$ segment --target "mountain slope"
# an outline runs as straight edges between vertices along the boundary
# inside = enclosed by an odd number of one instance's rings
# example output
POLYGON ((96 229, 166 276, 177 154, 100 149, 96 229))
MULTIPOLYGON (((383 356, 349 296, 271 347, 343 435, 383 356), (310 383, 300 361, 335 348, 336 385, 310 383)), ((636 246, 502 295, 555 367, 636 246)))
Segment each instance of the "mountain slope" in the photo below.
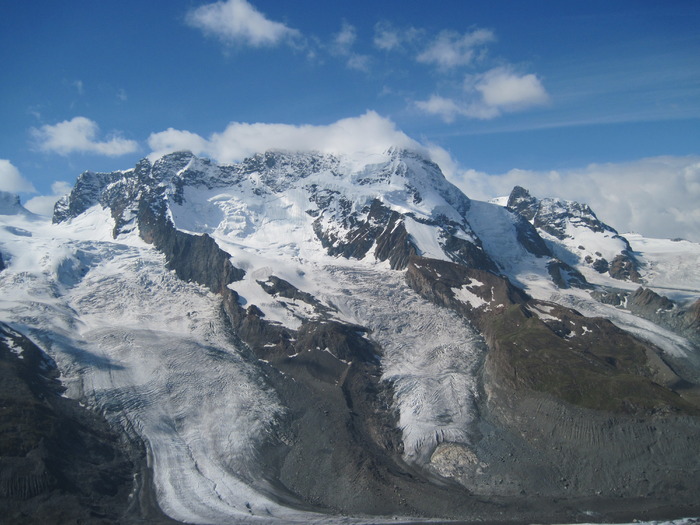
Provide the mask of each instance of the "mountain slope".
POLYGON ((593 503, 605 517, 674 515, 660 509, 670 502, 679 513, 693 512, 700 468, 690 443, 698 432, 698 356, 692 341, 591 296, 612 291, 587 281, 581 261, 562 257, 563 249, 520 214, 492 204, 472 201, 444 179, 438 167, 412 151, 392 150, 374 157, 268 152, 227 167, 181 152, 116 173, 82 173, 71 193, 57 203, 52 225, 19 215, 5 216, 0 247, 7 267, 0 272, 1 308, 6 323, 31 335, 57 360, 70 394, 102 410, 111 422, 148 443, 159 506, 171 517, 186 522, 217 523, 226 521, 345 522, 353 515, 516 520, 580 520, 593 503))

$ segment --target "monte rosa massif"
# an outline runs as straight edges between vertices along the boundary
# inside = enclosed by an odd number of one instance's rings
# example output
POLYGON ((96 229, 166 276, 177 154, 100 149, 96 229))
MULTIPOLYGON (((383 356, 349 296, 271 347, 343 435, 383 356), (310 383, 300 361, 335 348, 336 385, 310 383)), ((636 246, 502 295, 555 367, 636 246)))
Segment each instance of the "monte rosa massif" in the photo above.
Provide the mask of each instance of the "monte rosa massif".
POLYGON ((52 220, 28 213, 15 195, 0 193, 0 496, 4 518, 13 523, 364 523, 444 521, 501 523, 600 522, 686 518, 700 515, 700 244, 619 234, 583 203, 538 198, 519 186, 498 202, 474 201, 447 181, 438 166, 418 152, 393 148, 382 154, 339 155, 270 151, 227 166, 180 151, 117 173, 81 173, 72 191, 57 202, 52 220))

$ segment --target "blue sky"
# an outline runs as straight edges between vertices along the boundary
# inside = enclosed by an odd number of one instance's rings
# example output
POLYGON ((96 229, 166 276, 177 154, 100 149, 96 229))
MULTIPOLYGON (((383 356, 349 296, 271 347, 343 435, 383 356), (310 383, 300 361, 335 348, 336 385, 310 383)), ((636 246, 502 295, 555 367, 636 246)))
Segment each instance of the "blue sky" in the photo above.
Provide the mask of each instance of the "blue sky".
POLYGON ((264 147, 314 147, 313 141, 332 136, 327 148, 412 141, 428 148, 449 177, 471 196, 482 199, 505 192, 513 181, 533 188, 538 195, 586 200, 617 229, 700 239, 700 158, 700 3, 693 1, 419 1, 230 0, 225 2, 186 0, 113 1, 105 0, 27 1, 0 0, 0 189, 19 191, 38 208, 66 189, 81 171, 125 169, 151 153, 183 146, 225 162, 264 147), (606 196, 611 192, 627 192, 626 211, 606 196), (635 217, 634 206, 645 206, 661 216, 635 217), (366 138, 363 144, 342 135, 343 129, 366 138), (603 188, 595 192, 586 187, 591 180, 603 188))

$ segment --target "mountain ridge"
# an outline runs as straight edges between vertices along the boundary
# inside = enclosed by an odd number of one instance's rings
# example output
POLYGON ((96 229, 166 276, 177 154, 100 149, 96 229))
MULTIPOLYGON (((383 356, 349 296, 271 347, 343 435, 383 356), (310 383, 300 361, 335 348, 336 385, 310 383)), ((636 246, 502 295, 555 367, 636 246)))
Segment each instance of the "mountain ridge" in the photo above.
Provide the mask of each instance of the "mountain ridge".
MULTIPOLYGON (((52 286, 55 294, 44 301, 81 334, 80 339, 52 319, 24 314, 33 308, 19 291, 22 238, 6 227, 1 251, 10 253, 10 265, 0 272, 0 284, 21 310, 2 309, 16 329, 31 330, 72 373, 75 387, 96 406, 111 406, 110 419, 118 427, 127 416, 147 443, 168 443, 173 452, 187 446, 201 467, 194 471, 187 456, 152 448, 158 459, 154 479, 163 511, 182 521, 217 522, 227 516, 245 520, 257 514, 288 521, 341 520, 340 514, 476 519, 506 507, 503 520, 579 519, 593 497, 608 517, 623 516, 631 507, 654 515, 668 500, 690 513, 700 468, 686 444, 698 430, 697 371, 700 367, 693 342, 637 318, 628 310, 598 301, 590 293, 611 294, 610 282, 633 290, 639 283, 598 273, 568 245, 513 210, 469 199, 446 180, 437 166, 415 153, 396 149, 368 159, 290 152, 265 152, 233 165, 221 166, 182 152, 111 174, 83 173, 71 193, 57 203, 52 225, 35 230, 38 248, 67 239, 67 246, 37 259, 30 296, 52 286), (242 433, 241 424, 195 415, 192 404, 173 405, 172 391, 187 400, 196 394, 170 381, 184 374, 184 363, 203 378, 214 377, 211 400, 223 395, 235 416, 256 423, 236 444, 225 436, 242 433), (134 310, 154 321, 146 330, 110 292, 119 281, 145 304, 134 310), (193 486, 237 486, 215 496, 204 488, 185 493, 168 476, 179 468, 193 486), (121 368, 107 377, 84 357, 96 349, 121 368), (162 405, 177 434, 163 433, 154 423, 152 407, 162 405), (155 335, 170 325, 171 333, 161 335, 182 363, 157 373, 158 363, 173 360, 155 335), (151 375, 142 375, 134 365, 146 346, 153 348, 151 375), (205 428, 213 432, 210 449, 190 437, 205 428), (245 419, 245 400, 255 400, 257 419, 245 419), (648 448, 662 441, 654 463, 644 459, 648 448), (670 466, 688 474, 681 483, 668 473, 670 466), (246 384, 243 395, 232 388, 228 376, 246 384), (633 479, 648 479, 617 485, 616 478, 633 479), (525 417, 524 406, 538 414, 536 419, 525 417), (600 451, 600 442, 610 442, 610 452, 600 451), (543 453, 540 443, 558 443, 543 453)), ((606 235, 610 230, 585 226, 583 231, 606 235)))

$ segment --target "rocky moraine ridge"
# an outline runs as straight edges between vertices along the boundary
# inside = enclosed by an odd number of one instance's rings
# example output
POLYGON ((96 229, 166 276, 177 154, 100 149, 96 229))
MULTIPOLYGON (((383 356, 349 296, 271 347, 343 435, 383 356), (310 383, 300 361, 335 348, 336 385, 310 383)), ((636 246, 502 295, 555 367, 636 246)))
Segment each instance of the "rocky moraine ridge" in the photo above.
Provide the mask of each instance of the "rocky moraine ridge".
MULTIPOLYGON (((415 153, 394 149, 373 163, 356 164, 332 155, 268 152, 226 167, 181 151, 118 173, 82 173, 71 193, 56 204, 54 223, 68 224, 96 206, 110 211, 114 239, 135 233, 163 254, 166 266, 182 280, 199 284, 218 295, 231 340, 249 352, 246 358, 260 369, 286 410, 257 452, 258 471, 245 482, 290 508, 334 515, 407 516, 475 520, 519 521, 579 521, 688 516, 699 513, 696 496, 700 488, 700 463, 695 448, 700 429, 700 360, 697 305, 681 306, 648 290, 629 291, 631 284, 643 286, 641 266, 628 242, 584 205, 532 197, 525 189, 515 187, 506 207, 479 207, 443 178, 438 167, 415 153), (328 266, 335 257, 341 275, 356 263, 380 279, 364 285, 386 294, 380 275, 401 276, 400 293, 475 332, 461 366, 474 372, 473 400, 453 400, 474 413, 463 433, 450 433, 455 419, 447 409, 410 451, 401 380, 387 378, 389 344, 380 326, 363 324, 361 315, 350 316, 341 298, 317 288, 303 289, 300 269, 296 286, 281 265, 262 271, 229 247, 264 230, 268 201, 284 211, 277 219, 291 221, 308 236, 295 256, 306 273, 319 270, 318 263, 303 265, 311 245, 328 266), (524 259, 550 290, 580 289, 593 301, 648 319, 682 336, 694 353, 672 354, 605 317, 587 316, 567 304, 533 296, 511 260, 524 259), (503 224, 501 246, 518 257, 493 250, 475 213, 491 213, 489 222, 503 224), (294 323, 281 322, 271 316, 268 301, 293 314, 294 323), (591 282, 597 273, 629 286, 619 289, 591 282), (577 244, 582 229, 602 240, 592 248, 577 244), (255 301, 242 285, 248 282, 266 300, 255 301), (184 213, 196 203, 203 215, 184 213)), ((406 315, 397 305, 396 318, 406 315)))

